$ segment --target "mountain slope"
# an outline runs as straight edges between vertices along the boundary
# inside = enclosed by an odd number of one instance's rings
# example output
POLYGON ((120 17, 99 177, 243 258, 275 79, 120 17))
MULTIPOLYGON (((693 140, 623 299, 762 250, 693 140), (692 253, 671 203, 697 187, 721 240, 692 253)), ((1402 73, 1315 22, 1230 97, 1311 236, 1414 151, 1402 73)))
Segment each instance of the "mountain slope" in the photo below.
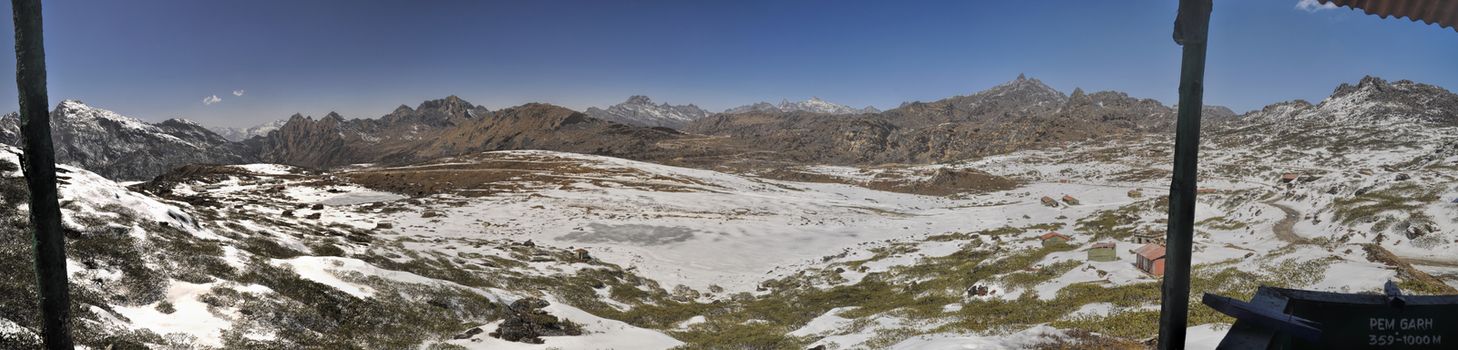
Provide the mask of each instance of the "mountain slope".
MULTIPOLYGON (((150 124, 106 110, 92 107, 75 100, 64 100, 51 112, 53 141, 58 162, 80 166, 112 179, 134 180, 147 179, 182 165, 250 162, 257 159, 239 144, 234 143, 198 124, 186 120, 174 119, 155 124, 150 124)), ((17 114, 10 114, 0 119, 0 143, 15 145, 21 144, 17 114)))

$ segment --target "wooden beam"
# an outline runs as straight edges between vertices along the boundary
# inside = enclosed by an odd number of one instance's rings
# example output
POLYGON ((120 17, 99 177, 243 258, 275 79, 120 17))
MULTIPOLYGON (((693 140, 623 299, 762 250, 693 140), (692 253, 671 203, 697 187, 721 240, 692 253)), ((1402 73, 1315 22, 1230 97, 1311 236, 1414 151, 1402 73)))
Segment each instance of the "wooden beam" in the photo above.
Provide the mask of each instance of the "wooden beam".
POLYGON ((1203 91, 1203 83, 1208 27, 1213 0, 1181 0, 1174 30, 1174 41, 1183 47, 1183 52, 1179 99, 1167 233, 1166 267, 1163 280, 1158 348, 1162 350, 1184 349, 1189 303, 1190 270, 1195 202, 1197 187, 1196 178, 1203 91))
POLYGON ((30 195, 29 208, 34 234, 36 270, 42 315, 42 339, 47 349, 73 349, 70 331, 70 305, 65 253, 57 191, 55 156, 51 136, 42 29, 42 16, 40 0, 12 0, 16 58, 16 78, 19 95, 19 117, 23 143, 23 165, 30 195))

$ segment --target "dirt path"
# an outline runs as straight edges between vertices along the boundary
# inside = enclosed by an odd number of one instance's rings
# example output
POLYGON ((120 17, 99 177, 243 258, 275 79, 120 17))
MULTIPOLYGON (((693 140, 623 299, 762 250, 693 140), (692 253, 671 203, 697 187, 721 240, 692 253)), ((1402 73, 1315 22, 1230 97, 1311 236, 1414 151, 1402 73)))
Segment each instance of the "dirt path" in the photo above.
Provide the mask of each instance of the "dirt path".
POLYGON ((1458 268, 1458 261, 1452 260, 1442 260, 1427 258, 1423 258, 1399 256, 1399 258, 1411 264, 1418 265, 1428 266, 1447 267, 1458 268))
POLYGON ((1293 229, 1295 224, 1301 217, 1300 212, 1290 207, 1270 201, 1263 203, 1279 209, 1286 215, 1274 225, 1273 229, 1278 239, 1293 244, 1304 244, 1308 243, 1305 239, 1295 234, 1293 229))

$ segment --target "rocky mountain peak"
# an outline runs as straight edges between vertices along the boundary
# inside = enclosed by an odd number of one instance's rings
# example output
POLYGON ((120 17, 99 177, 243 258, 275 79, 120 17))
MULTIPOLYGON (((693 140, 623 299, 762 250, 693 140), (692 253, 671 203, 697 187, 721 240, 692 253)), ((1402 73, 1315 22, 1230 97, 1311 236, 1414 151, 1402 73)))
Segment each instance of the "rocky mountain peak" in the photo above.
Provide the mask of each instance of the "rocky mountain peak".
POLYGON ((1070 103, 1081 102, 1085 102, 1090 100, 1084 91, 1077 86, 1069 97, 1070 103))
POLYGON ((649 105, 653 104, 652 100, 648 96, 640 95, 633 95, 628 98, 623 104, 644 105, 649 105))
POLYGON ((980 95, 992 95, 999 96, 1012 94, 1030 97, 1058 100, 1065 98, 1063 93, 1045 84, 1040 80, 1035 78, 1028 78, 1021 73, 1016 79, 999 85, 987 90, 977 93, 980 95))
POLYGON ((441 99, 429 100, 421 103, 416 109, 418 111, 425 111, 429 110, 445 112, 449 114, 455 114, 455 112, 463 112, 477 107, 455 95, 451 95, 441 99))
POLYGON ((1332 97, 1348 95, 1363 90, 1374 90, 1379 92, 1385 90, 1388 86, 1388 82, 1381 78, 1368 75, 1363 77, 1355 86, 1348 83, 1342 83, 1332 93, 1332 97))

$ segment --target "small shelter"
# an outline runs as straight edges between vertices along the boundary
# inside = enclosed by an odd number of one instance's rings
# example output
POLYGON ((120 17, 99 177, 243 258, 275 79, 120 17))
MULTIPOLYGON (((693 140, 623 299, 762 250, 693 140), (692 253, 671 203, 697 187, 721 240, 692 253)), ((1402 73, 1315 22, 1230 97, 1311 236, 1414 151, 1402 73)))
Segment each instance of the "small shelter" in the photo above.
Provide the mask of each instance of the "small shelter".
POLYGON ((1056 232, 1049 232, 1040 236, 1041 241, 1043 246, 1046 247, 1057 244, 1064 244, 1072 240, 1072 238, 1066 235, 1056 232))
POLYGON ((1080 201, 1076 198, 1070 195, 1065 195, 1061 198, 1063 202, 1068 204, 1069 205, 1078 205, 1080 201))
POLYGON ((1040 200, 1041 201, 1043 205, 1051 207, 1057 207, 1059 206, 1058 202, 1051 197, 1047 196, 1043 196, 1040 200))
POLYGON ((1300 175, 1297 173, 1284 173, 1279 180, 1283 183, 1291 183, 1299 179, 1300 175))
POLYGON ((1092 246, 1088 251, 1087 259, 1091 261, 1113 261, 1118 260, 1116 252, 1116 243, 1112 242, 1100 242, 1092 245, 1092 246))
POLYGON ((1143 194, 1141 190, 1139 189, 1132 189, 1127 192, 1127 196, 1130 198, 1141 198, 1143 194))
POLYGON ((1143 246, 1135 251, 1136 258, 1135 265, 1140 270, 1155 276, 1163 276, 1164 274, 1166 247, 1161 244, 1150 243, 1143 246))

